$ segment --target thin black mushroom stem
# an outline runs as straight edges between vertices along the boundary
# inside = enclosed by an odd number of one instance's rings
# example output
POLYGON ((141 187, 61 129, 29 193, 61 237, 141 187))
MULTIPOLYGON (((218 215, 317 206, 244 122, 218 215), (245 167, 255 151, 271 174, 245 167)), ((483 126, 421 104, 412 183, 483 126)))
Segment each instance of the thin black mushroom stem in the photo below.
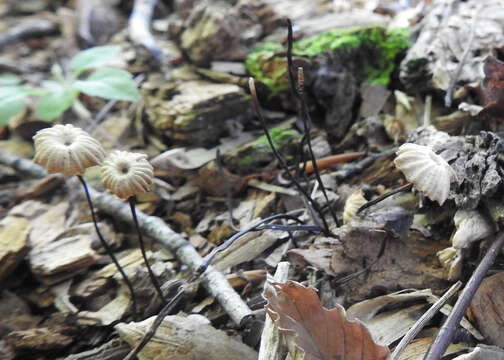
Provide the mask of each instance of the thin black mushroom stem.
POLYGON ((101 243, 107 254, 112 260, 121 275, 131 294, 133 314, 136 319, 138 317, 137 304, 136 296, 132 285, 123 269, 114 254, 112 250, 108 244, 103 237, 98 227, 92 201, 90 197, 87 185, 85 181, 81 175, 77 175, 77 176, 83 187, 85 192, 88 205, 90 209, 93 222, 96 232, 101 243))
POLYGON ((118 197, 128 201, 138 236, 141 253, 151 281, 163 304, 167 303, 158 281, 152 270, 147 257, 142 234, 140 230, 135 208, 136 195, 150 191, 153 177, 153 168, 147 159, 147 155, 140 153, 136 153, 124 151, 114 151, 105 159, 101 168, 103 185, 118 197))
POLYGON ((145 246, 138 222, 135 205, 136 200, 136 196, 130 196, 128 200, 132 214, 139 241, 140 249, 152 283, 156 290, 160 298, 165 305, 167 302, 164 296, 159 283, 156 277, 153 272, 148 260, 145 249, 145 246))
POLYGON ((92 202, 90 197, 88 188, 82 176, 88 167, 101 164, 105 157, 105 151, 99 142, 93 138, 85 131, 70 124, 64 125, 56 125, 50 128, 42 129, 33 137, 35 149, 35 155, 34 162, 39 164, 45 167, 49 173, 60 173, 66 176, 71 176, 76 175, 84 188, 87 200, 91 213, 95 229, 103 247, 116 266, 128 287, 131 293, 133 312, 135 319, 137 316, 137 306, 135 294, 132 286, 125 273, 114 255, 112 250, 105 241, 98 227, 92 202))

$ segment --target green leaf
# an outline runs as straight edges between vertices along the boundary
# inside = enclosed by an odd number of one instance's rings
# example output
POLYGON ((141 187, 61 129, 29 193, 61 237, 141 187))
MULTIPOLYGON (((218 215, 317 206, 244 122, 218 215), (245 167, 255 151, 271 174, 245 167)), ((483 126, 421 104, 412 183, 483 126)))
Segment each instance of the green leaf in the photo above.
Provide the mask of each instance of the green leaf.
POLYGON ((78 94, 78 91, 71 89, 60 89, 62 90, 51 91, 42 96, 38 103, 37 108, 37 115, 43 120, 48 122, 53 120, 60 116, 65 111, 72 105, 74 101, 78 94))
POLYGON ((95 47, 82 51, 75 56, 71 61, 70 66, 76 77, 81 73, 86 70, 103 66, 108 64, 118 58, 120 51, 120 46, 102 46, 100 47, 95 47))
POLYGON ((0 86, 4 86, 17 85, 21 83, 21 78, 17 76, 10 74, 3 74, 1 75, 0 76, 0 86))
POLYGON ((74 83, 74 87, 84 93, 91 96, 98 96, 106 99, 130 101, 136 101, 139 97, 139 93, 137 86, 130 73, 124 70, 115 68, 103 68, 94 72, 85 80, 79 80, 74 83))
POLYGON ((14 116, 20 113, 24 108, 26 104, 25 101, 28 95, 26 90, 19 86, 7 86, 5 87, 0 87, 0 126, 7 124, 10 119, 14 116))

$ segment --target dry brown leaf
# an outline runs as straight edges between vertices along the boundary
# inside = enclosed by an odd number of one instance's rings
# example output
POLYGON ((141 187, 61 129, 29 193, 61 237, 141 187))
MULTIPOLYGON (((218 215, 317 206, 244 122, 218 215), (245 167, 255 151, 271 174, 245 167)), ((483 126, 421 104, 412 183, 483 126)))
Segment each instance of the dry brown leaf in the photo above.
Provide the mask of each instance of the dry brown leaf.
POLYGON ((351 321, 347 320, 344 308, 340 306, 330 310, 324 308, 321 303, 317 294, 313 289, 307 288, 298 283, 290 281, 286 283, 271 283, 272 286, 266 287, 264 295, 268 300, 267 311, 289 342, 294 342, 296 346, 305 352, 304 360, 376 360, 388 358, 389 351, 387 347, 377 345, 372 339, 370 334, 365 325, 358 321, 351 321))

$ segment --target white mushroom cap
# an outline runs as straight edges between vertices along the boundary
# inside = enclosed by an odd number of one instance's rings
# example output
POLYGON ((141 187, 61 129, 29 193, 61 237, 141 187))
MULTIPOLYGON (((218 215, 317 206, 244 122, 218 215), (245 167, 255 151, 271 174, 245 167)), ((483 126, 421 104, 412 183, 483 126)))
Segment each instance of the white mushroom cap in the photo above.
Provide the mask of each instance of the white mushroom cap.
POLYGON ((68 176, 83 174, 86 168, 99 164, 104 160, 105 153, 100 143, 83 130, 70 124, 65 125, 56 125, 52 127, 38 131, 34 137, 35 155, 34 162, 35 162, 45 167, 49 173, 61 173, 68 176))
POLYGON ((103 185, 113 193, 120 198, 125 199, 138 194, 150 191, 153 177, 153 168, 147 159, 147 155, 139 153, 135 153, 123 151, 113 151, 105 160, 101 168, 103 185))
POLYGON ((362 189, 358 189, 351 194, 347 199, 344 206, 343 217, 343 223, 346 224, 353 218, 355 217, 359 208, 363 205, 367 203, 367 201, 364 196, 364 193, 362 189))
POLYGON ((411 143, 404 143, 398 150, 396 154, 398 155, 394 161, 395 165, 404 175, 409 182, 413 183, 415 187, 431 200, 436 201, 441 205, 444 203, 448 196, 451 182, 456 179, 455 172, 443 158, 436 154, 428 147, 411 143))

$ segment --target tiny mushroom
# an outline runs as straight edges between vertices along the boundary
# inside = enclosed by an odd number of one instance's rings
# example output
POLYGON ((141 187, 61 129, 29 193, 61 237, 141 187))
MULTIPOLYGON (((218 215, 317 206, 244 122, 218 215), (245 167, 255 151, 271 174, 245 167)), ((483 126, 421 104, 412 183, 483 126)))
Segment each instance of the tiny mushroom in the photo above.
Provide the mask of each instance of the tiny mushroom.
POLYGON ((104 239, 98 227, 91 199, 87 185, 82 176, 87 168, 93 166, 101 164, 105 157, 105 152, 100 143, 83 130, 70 124, 58 125, 38 131, 34 137, 35 155, 34 162, 39 164, 45 167, 49 173, 61 173, 67 176, 76 175, 84 188, 96 232, 102 245, 120 273, 129 289, 131 294, 133 310, 136 317, 137 313, 136 298, 132 285, 114 254, 111 248, 104 239))
POLYGON ((124 151, 115 151, 108 156, 102 165, 103 185, 121 199, 127 199, 138 194, 150 191, 153 177, 153 168, 147 159, 147 155, 139 153, 135 153, 124 151))
POLYGON ((83 130, 70 124, 58 125, 38 131, 34 137, 35 155, 34 162, 35 162, 45 167, 49 173, 61 173, 68 176, 75 175, 82 175, 88 167, 100 164, 106 155, 100 143, 83 130))
POLYGON ((141 252, 151 280, 161 300, 166 304, 166 300, 161 289, 160 285, 151 268, 148 261, 142 236, 138 222, 135 207, 135 195, 150 191, 154 175, 152 166, 147 159, 147 155, 140 153, 135 153, 124 151, 113 151, 105 160, 101 168, 103 185, 113 193, 120 198, 128 200, 138 236, 141 252))
POLYGON ((398 149, 396 158, 394 162, 397 168, 405 175, 406 179, 422 192, 426 196, 430 199, 439 203, 439 205, 443 205, 448 196, 450 188, 450 184, 456 179, 454 170, 450 166, 442 157, 434 153, 429 147, 410 143, 405 143, 398 149))

